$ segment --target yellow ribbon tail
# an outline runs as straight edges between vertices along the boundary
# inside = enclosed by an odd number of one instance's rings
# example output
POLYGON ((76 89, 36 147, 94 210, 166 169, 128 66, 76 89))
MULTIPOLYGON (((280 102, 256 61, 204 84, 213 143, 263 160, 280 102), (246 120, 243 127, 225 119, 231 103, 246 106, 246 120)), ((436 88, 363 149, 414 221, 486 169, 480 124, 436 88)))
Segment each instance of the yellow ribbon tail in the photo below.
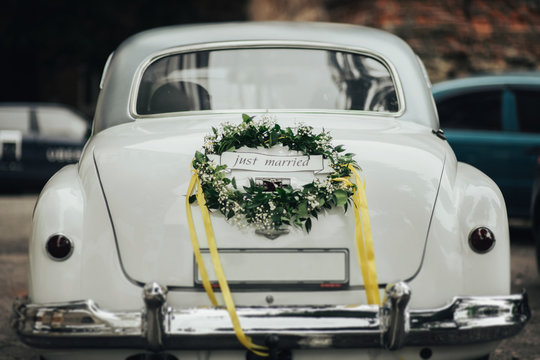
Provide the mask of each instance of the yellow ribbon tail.
POLYGON ((190 196, 193 194, 195 187, 198 182, 198 177, 196 173, 194 173, 189 183, 188 188, 186 199, 186 211, 187 217, 190 236, 195 258, 201 277, 204 289, 211 302, 213 306, 218 306, 218 303, 211 285, 209 278, 201 253, 193 220, 191 209, 191 205, 189 201, 190 196))
POLYGON ((378 285, 375 258, 367 201, 365 193, 365 187, 357 171, 351 166, 349 166, 354 176, 357 185, 353 195, 353 199, 355 216, 355 234, 356 246, 366 293, 368 304, 372 304, 381 305, 378 285))
POLYGON ((192 219, 189 199, 196 186, 196 197, 201 213, 208 242, 211 258, 225 304, 227 310, 232 323, 235 334, 239 342, 250 351, 260 356, 268 356, 268 348, 254 343, 250 337, 245 334, 241 326, 232 295, 221 263, 208 209, 206 203, 198 175, 195 172, 188 187, 187 208, 188 218, 190 233, 196 260, 198 265, 205 290, 213 305, 217 307, 217 302, 206 271, 196 236, 195 228, 192 219))

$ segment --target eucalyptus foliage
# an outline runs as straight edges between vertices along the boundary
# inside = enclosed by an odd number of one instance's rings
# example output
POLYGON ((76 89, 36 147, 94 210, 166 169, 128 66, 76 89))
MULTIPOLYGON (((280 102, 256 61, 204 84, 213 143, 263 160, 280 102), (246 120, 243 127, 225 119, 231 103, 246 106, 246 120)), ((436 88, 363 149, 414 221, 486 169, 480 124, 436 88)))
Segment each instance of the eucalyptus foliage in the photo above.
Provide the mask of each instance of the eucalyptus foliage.
MULTIPOLYGON (((346 212, 356 186, 347 180, 351 174, 351 166, 357 166, 351 153, 345 153, 342 146, 331 146, 332 137, 325 131, 314 133, 312 126, 300 125, 295 128, 283 128, 267 117, 257 121, 252 117, 244 114, 242 124, 236 125, 225 123, 218 129, 212 127, 212 134, 205 137, 205 144, 202 152, 197 151, 192 164, 194 170, 198 173, 208 209, 220 211, 227 219, 241 225, 252 225, 259 229, 278 229, 285 225, 291 225, 304 228, 309 232, 312 226, 312 218, 317 219, 320 213, 334 207, 343 207, 346 212), (320 155, 329 160, 333 171, 323 179, 318 178, 300 188, 294 188, 289 185, 270 191, 251 180, 249 186, 238 187, 235 180, 226 176, 226 165, 217 165, 208 159, 208 154, 220 155, 226 151, 234 151, 243 147, 256 148, 270 148, 280 144, 292 151, 298 151, 306 155, 320 155)), ((190 197, 190 202, 196 201, 194 195, 190 197)))

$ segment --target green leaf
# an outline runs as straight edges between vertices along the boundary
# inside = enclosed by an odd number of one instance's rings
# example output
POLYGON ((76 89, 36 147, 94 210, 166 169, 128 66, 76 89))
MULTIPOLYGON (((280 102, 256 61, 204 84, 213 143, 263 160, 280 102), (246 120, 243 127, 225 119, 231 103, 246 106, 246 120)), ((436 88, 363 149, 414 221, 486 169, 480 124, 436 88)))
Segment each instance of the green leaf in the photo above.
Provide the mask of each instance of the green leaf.
POLYGON ((337 190, 333 192, 336 200, 336 206, 342 206, 346 204, 348 199, 348 195, 346 191, 342 190, 337 190))
POLYGON ((272 132, 270 135, 269 143, 270 147, 277 144, 279 139, 279 134, 275 132, 272 132))
POLYGON ((297 214, 300 218, 308 218, 307 205, 307 203, 305 202, 303 202, 298 205, 297 214))
POLYGON ((193 195, 189 196, 189 203, 191 204, 196 201, 196 195, 193 195))
POLYGON ((252 121, 253 117, 246 114, 242 114, 242 118, 245 123, 250 123, 252 121))
POLYGON ((285 186, 281 188, 286 195, 291 194, 295 191, 294 190, 290 185, 286 185, 288 186, 285 186))
POLYGON ((198 163, 202 163, 205 162, 206 158, 206 156, 202 153, 198 151, 196 151, 195 155, 195 159, 198 163))
POLYGON ((312 222, 310 218, 308 218, 305 222, 305 227, 307 232, 309 233, 312 227, 312 222))

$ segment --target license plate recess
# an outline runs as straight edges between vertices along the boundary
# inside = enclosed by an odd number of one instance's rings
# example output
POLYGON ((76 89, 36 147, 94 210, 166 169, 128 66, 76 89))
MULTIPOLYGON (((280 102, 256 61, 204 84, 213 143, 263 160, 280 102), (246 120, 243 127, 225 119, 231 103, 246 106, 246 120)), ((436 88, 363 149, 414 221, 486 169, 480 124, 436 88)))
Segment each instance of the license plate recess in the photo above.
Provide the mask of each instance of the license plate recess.
MULTIPOLYGON (((229 286, 236 289, 254 289, 261 288, 275 290, 296 290, 300 291, 311 290, 341 290, 349 286, 349 250, 342 248, 334 248, 332 249, 219 249, 219 255, 229 286)), ((213 268, 210 254, 208 249, 201 249, 201 253, 213 287, 218 287, 217 279, 213 268)), ((194 285, 202 288, 202 281, 194 258, 194 285)))

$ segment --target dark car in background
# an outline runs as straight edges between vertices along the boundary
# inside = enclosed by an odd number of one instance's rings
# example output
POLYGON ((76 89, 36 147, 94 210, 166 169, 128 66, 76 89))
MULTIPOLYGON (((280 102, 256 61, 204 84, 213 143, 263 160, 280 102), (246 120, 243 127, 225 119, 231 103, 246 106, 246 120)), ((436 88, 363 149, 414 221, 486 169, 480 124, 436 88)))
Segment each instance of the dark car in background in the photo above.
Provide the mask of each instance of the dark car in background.
POLYGON ((5 193, 27 191, 39 191, 52 175, 65 165, 78 161, 83 146, 87 138, 89 126, 86 118, 75 110, 64 105, 35 103, 2 103, 0 107, 0 192, 5 193))
POLYGON ((532 233, 535 241, 536 249, 536 259, 537 269, 540 274, 540 157, 539 162, 536 168, 535 176, 533 186, 531 202, 532 233))
POLYGON ((434 85, 432 89, 438 110, 440 124, 459 161, 468 163, 481 170, 494 180, 502 191, 510 218, 528 219, 531 215, 531 195, 535 172, 540 152, 540 73, 520 73, 516 74, 484 75, 446 81, 434 85))

